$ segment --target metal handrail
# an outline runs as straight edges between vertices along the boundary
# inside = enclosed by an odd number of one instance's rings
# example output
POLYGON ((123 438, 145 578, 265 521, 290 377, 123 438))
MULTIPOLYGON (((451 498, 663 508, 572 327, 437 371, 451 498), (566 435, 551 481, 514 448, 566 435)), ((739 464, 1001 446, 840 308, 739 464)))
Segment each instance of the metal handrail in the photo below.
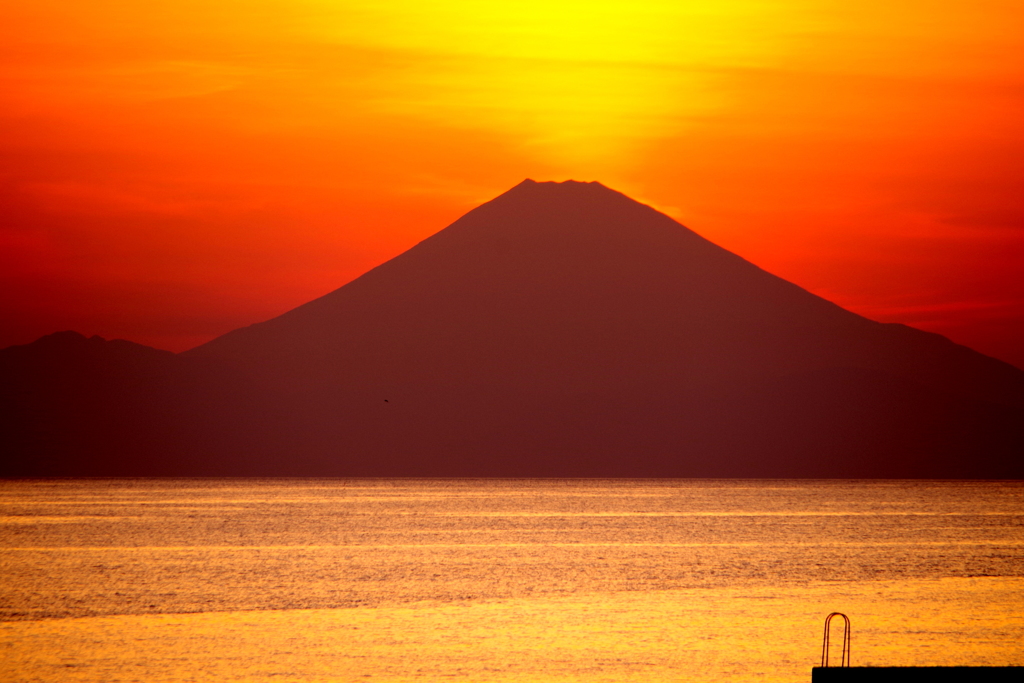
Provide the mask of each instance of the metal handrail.
POLYGON ((837 616, 842 617, 844 621, 844 630, 843 645, 841 667, 850 667, 850 640, 851 630, 850 619, 844 614, 837 612, 833 612, 825 618, 822 657, 821 667, 829 667, 830 624, 832 619, 837 616))

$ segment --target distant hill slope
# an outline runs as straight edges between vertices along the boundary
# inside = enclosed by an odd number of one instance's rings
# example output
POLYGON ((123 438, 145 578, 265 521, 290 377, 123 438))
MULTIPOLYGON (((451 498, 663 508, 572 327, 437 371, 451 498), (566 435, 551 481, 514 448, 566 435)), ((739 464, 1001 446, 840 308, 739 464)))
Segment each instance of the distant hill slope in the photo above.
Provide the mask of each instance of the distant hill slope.
MULTIPOLYGON (((162 432, 164 470, 181 462, 182 473, 422 476, 1024 477, 1024 372, 936 335, 864 319, 781 279, 706 241, 668 217, 598 184, 524 182, 409 250, 335 291, 264 323, 241 328, 177 357, 151 356, 140 366, 126 347, 118 349, 133 381, 108 388, 111 396, 130 396, 139 413, 135 451, 145 451, 147 424, 162 432)), ((40 398, 32 418, 44 425, 52 412, 40 398)), ((9 367, 9 349, 0 353, 0 368, 9 367)))
POLYGON ((249 466, 243 452, 253 444, 257 432, 268 424, 264 405, 252 400, 253 386, 244 377, 224 367, 202 361, 187 361, 172 353, 121 340, 110 341, 69 331, 50 334, 30 344, 0 350, 0 432, 3 436, 0 477, 229 475, 242 472, 249 466))

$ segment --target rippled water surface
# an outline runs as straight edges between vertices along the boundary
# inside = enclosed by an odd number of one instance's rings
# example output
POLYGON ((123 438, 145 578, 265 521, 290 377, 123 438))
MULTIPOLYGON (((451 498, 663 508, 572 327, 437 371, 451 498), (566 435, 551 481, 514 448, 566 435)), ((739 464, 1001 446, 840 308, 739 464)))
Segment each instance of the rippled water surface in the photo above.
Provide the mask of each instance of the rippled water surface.
POLYGON ((822 620, 832 610, 852 618, 854 665, 1024 664, 1024 483, 938 482, 415 480, 66 480, 0 483, 0 679, 14 681, 452 681, 806 681, 820 658, 822 620))

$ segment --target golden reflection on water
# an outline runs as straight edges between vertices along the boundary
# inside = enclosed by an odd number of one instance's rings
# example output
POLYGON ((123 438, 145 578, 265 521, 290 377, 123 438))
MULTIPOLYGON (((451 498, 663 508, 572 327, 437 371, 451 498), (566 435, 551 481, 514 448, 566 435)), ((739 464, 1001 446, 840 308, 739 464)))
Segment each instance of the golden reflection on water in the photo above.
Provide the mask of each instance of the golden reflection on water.
POLYGON ((822 619, 833 610, 851 615, 854 665, 1024 665, 1024 485, 1012 482, 416 482, 209 482, 0 482, 0 680, 13 682, 218 681, 807 681, 819 659, 822 619))
POLYGON ((4 657, 0 670, 5 680, 88 681, 389 681, 465 680, 470 681, 807 681, 820 653, 820 627, 824 615, 837 608, 853 616, 853 658, 856 665, 1024 664, 1024 578, 949 578, 845 585, 818 583, 799 588, 690 590, 606 593, 576 596, 481 601, 456 604, 429 602, 393 607, 116 616, 0 623, 4 657))

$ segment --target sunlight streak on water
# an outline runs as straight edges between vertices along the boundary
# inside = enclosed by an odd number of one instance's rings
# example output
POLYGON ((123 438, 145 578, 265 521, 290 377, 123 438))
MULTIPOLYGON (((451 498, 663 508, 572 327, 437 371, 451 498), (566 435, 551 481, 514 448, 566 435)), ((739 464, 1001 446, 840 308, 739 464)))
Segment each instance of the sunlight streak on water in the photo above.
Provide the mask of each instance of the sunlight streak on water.
POLYGON ((852 616, 855 665, 1024 664, 1024 485, 1018 483, 948 482, 675 481, 185 480, 0 482, 0 678, 6 681, 457 681, 807 681, 819 655, 821 620, 834 609, 852 616))

